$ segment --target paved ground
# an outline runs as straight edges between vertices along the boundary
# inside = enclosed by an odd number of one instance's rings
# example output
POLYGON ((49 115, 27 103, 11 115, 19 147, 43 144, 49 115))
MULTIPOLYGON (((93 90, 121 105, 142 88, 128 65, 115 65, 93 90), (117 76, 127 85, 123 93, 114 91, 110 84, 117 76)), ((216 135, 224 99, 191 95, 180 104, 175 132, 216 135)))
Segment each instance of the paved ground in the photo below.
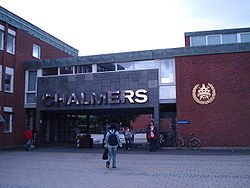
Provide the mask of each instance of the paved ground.
POLYGON ((102 148, 84 149, 75 149, 71 147, 51 147, 49 148, 42 148, 36 149, 30 152, 25 152, 20 149, 4 150, 0 150, 0 188, 72 188, 123 187, 137 188, 174 187, 217 187, 237 187, 250 188, 250 151, 225 151, 215 150, 217 151, 205 150, 196 151, 186 150, 179 151, 173 150, 158 150, 157 152, 151 153, 144 149, 137 148, 130 152, 122 149, 118 151, 117 162, 117 169, 109 169, 105 168, 105 162, 101 160, 102 148))

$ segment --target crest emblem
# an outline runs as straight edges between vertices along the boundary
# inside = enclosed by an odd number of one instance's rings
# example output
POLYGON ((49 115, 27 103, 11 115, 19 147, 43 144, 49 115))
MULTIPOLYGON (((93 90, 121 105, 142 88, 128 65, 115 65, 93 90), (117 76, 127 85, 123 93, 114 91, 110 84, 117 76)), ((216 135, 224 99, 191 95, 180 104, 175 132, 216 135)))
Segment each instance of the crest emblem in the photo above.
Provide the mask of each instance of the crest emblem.
POLYGON ((204 84, 201 85, 201 86, 198 84, 195 85, 192 91, 192 94, 193 98, 195 101, 196 102, 200 104, 208 104, 212 102, 215 98, 216 94, 214 86, 212 84, 208 83, 207 86, 204 84))

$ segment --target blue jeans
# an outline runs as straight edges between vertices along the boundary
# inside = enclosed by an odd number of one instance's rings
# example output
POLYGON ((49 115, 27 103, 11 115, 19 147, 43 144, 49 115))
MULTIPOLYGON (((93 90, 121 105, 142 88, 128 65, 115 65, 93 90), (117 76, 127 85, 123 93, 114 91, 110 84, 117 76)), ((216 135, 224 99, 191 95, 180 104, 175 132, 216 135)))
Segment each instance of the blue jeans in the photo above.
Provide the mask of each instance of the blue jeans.
POLYGON ((109 149, 108 156, 108 161, 111 163, 112 160, 112 167, 116 167, 116 157, 117 147, 119 146, 108 146, 108 151, 109 149))

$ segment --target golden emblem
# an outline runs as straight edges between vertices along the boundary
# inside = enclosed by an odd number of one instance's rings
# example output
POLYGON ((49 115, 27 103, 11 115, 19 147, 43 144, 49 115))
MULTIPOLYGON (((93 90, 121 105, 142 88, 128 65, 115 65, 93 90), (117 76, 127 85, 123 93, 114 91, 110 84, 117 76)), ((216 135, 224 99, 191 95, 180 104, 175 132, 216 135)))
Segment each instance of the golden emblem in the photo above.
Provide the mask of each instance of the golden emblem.
POLYGON ((207 86, 204 85, 206 84, 202 84, 202 86, 199 86, 199 84, 196 84, 193 89, 192 92, 193 99, 198 103, 201 104, 208 104, 212 102, 215 98, 216 93, 215 90, 214 86, 211 84, 209 82, 207 86))

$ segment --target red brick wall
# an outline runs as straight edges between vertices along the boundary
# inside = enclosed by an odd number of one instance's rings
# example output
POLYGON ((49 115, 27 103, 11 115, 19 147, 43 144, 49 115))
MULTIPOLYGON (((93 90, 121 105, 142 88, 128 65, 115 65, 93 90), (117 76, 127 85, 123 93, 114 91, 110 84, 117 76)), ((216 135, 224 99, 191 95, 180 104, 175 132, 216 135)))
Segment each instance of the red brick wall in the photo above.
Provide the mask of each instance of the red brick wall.
MULTIPOLYGON (((16 38, 15 55, 10 54, 5 51, 0 51, 0 63, 3 67, 2 91, 0 91, 0 107, 1 105, 0 113, 3 114, 3 107, 5 106, 13 108, 13 132, 9 134, 3 134, 3 124, 0 125, 0 147, 5 146, 22 145, 24 141, 22 132, 25 130, 25 120, 24 97, 24 82, 25 78, 24 75, 23 62, 28 60, 32 60, 36 59, 32 57, 32 51, 33 43, 35 43, 41 47, 41 59, 48 59, 62 57, 71 57, 67 54, 30 35, 22 31, 18 30, 16 32, 16 38), (6 65, 8 67, 14 68, 14 93, 11 94, 3 92, 4 87, 3 83, 4 81, 5 69, 6 65)), ((5 25, 7 31, 8 24, 5 25)))
POLYGON ((234 53, 228 54, 206 55, 183 57, 176 58, 177 98, 177 120, 191 120, 191 125, 180 125, 178 131, 182 133, 187 133, 191 132, 201 139, 202 143, 202 146, 232 146, 250 146, 250 128, 249 124, 250 120, 250 86, 249 82, 250 78, 250 53, 234 53), (201 105, 195 102, 192 97, 192 89, 197 84, 203 84, 212 83, 216 90, 216 95, 215 99, 212 103, 205 105, 201 105))
POLYGON ((185 47, 190 47, 190 37, 186 36, 185 37, 185 47))
POLYGON ((145 114, 143 115, 139 115, 134 122, 131 122, 131 127, 132 125, 134 130, 138 130, 142 129, 146 130, 148 124, 150 124, 151 119, 151 115, 149 114, 145 114))

